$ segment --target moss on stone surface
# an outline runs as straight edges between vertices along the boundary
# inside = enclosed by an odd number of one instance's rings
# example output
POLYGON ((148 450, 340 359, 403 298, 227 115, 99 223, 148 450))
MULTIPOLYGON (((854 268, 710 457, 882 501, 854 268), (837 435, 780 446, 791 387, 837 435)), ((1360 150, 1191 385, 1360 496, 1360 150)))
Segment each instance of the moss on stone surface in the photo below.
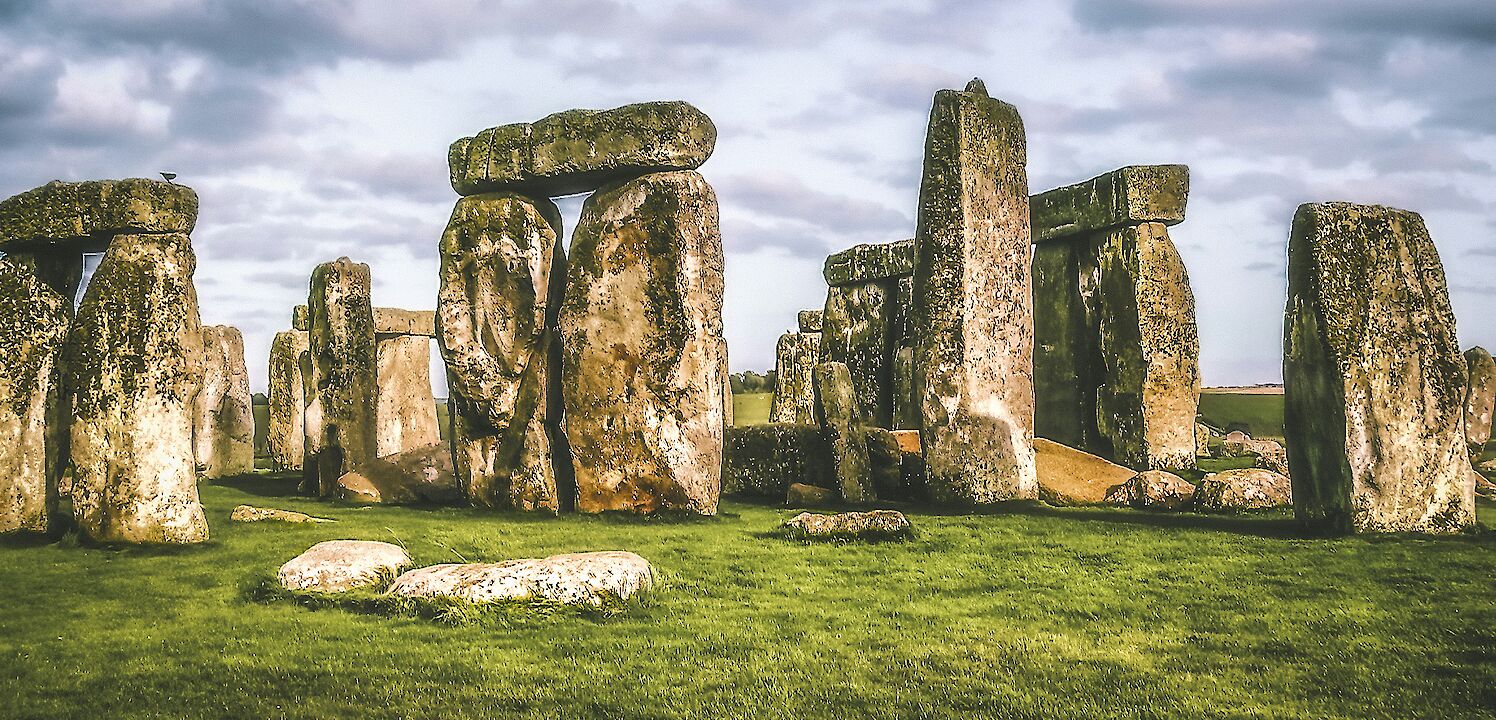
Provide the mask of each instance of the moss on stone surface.
POLYGON ((1150 165, 1124 167, 1076 184, 1055 189, 1030 197, 1032 235, 1036 243, 1128 225, 1156 222, 1172 225, 1184 220, 1189 184, 1188 167, 1184 165, 1150 165))
POLYGON ((55 181, 0 202, 0 250, 9 250, 62 241, 82 241, 105 242, 113 235, 139 233, 190 233, 195 225, 198 209, 198 197, 190 187, 152 180, 133 179, 78 182, 55 181))
POLYGON ((782 503, 790 484, 797 483, 826 487, 835 486, 835 475, 828 438, 818 425, 804 423, 770 423, 752 426, 728 428, 724 441, 723 494, 760 496, 782 503))

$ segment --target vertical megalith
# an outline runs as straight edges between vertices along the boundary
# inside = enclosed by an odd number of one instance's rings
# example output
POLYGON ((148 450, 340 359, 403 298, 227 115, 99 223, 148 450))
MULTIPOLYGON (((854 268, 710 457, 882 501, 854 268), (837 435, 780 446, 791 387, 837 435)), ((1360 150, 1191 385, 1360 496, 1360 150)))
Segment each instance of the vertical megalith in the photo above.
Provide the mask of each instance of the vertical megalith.
POLYGON ((339 476, 376 457, 376 343, 370 298, 371 282, 369 266, 343 258, 316 266, 311 278, 308 306, 309 347, 308 378, 309 408, 314 394, 319 421, 312 423, 310 411, 305 424, 303 474, 303 490, 323 497, 335 493, 339 476))
POLYGON ((816 400, 816 420, 825 433, 829 444, 838 488, 844 501, 848 503, 864 503, 876 499, 867 441, 867 432, 849 368, 841 362, 825 362, 815 366, 813 375, 816 400))
POLYGON ((1030 286, 1030 239, 1024 128, 1015 108, 989 97, 979 81, 973 81, 965 92, 942 90, 935 95, 928 128, 919 203, 914 281, 915 324, 923 330, 914 347, 916 393, 921 400, 922 444, 930 494, 936 501, 975 504, 1036 497, 1037 483, 1032 439, 1034 394, 1032 378, 1033 320, 1030 286))
POLYGON ((268 415, 267 444, 273 467, 279 471, 297 470, 302 468, 304 448, 305 391, 301 365, 302 356, 308 351, 308 332, 291 330, 276 333, 270 349, 268 384, 268 415))
POLYGON ((553 364, 554 327, 560 283, 564 278, 564 261, 558 242, 561 218, 553 203, 507 192, 467 196, 457 202, 441 241, 441 275, 437 314, 437 339, 448 371, 455 473, 468 499, 473 505, 557 512, 563 503, 558 484, 553 454, 560 454, 555 429, 559 419, 552 396, 559 392, 553 364))
POLYGON ((194 448, 197 468, 206 478, 217 478, 250 473, 254 471, 254 416, 242 336, 237 328, 221 325, 203 326, 202 361, 203 383, 194 405, 194 448))
POLYGON ((0 260, 0 534, 15 532, 47 532, 52 530, 57 508, 57 483, 66 460, 68 410, 59 383, 59 354, 67 335, 72 304, 29 269, 6 258, 0 260))
POLYGON ((769 421, 775 423, 811 423, 814 418, 814 394, 812 372, 819 360, 821 333, 804 331, 797 333, 787 333, 781 336, 776 347, 775 387, 772 398, 769 421))
POLYGON ((822 362, 837 362, 845 364, 851 374, 859 405, 868 416, 864 419, 868 424, 886 428, 892 426, 892 371, 890 354, 892 303, 889 282, 876 281, 829 287, 822 316, 822 328, 819 357, 822 362))
POLYGON ((588 512, 678 510, 714 515, 719 497, 723 438, 722 351, 723 252, 715 193, 699 173, 682 171, 652 174, 601 189, 586 201, 574 236, 560 321, 566 437, 572 452, 579 510, 588 512))
POLYGON ((202 335, 193 278, 195 259, 188 236, 182 232, 147 235, 115 235, 88 286, 67 339, 64 366, 74 414, 71 436, 73 514, 80 529, 93 540, 140 543, 193 543, 207 540, 208 525, 197 495, 193 440, 193 402, 202 382, 202 335))
POLYGON ((440 439, 438 421, 430 374, 430 337, 421 335, 390 335, 377 341, 377 365, 376 456, 383 457, 439 443, 440 439))
POLYGON ((1285 425, 1295 513, 1300 522, 1316 530, 1335 532, 1453 532, 1474 523, 1474 488, 1464 433, 1465 363, 1459 350, 1442 264, 1419 214, 1377 206, 1327 203, 1299 206, 1290 237, 1284 348, 1285 425))
POLYGON ((1493 413, 1493 407, 1496 403, 1496 362, 1490 353, 1480 346, 1475 346, 1464 352, 1467 374, 1467 380, 1464 409, 1465 435, 1471 455, 1478 455, 1490 439, 1493 413))

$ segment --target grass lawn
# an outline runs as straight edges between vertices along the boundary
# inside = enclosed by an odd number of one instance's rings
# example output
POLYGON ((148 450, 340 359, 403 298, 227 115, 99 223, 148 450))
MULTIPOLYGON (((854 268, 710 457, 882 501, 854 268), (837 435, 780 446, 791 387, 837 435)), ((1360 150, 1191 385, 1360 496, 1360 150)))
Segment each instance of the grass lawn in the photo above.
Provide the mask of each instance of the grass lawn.
POLYGON ((1277 394, 1218 393, 1203 392, 1199 399, 1199 412, 1206 422, 1217 428, 1228 431, 1238 425, 1246 427, 1245 431, 1254 438, 1270 438, 1281 439, 1284 435, 1284 395, 1277 394))
POLYGON ((773 393, 738 393, 732 395, 734 414, 734 426, 741 426, 763 424, 768 422, 773 393))
POLYGON ((0 546, 0 718, 301 718, 532 717, 536 718, 1271 717, 1441 718, 1487 716, 1496 704, 1496 537, 1302 539, 1283 514, 1238 518, 1020 506, 984 516, 910 512, 919 534, 913 541, 866 545, 798 544, 769 535, 790 510, 726 502, 719 517, 694 521, 572 516, 553 518, 465 509, 354 508, 281 495, 294 481, 260 477, 205 484, 202 495, 212 524, 212 543, 188 549, 107 549, 12 541, 0 546), (621 616, 526 615, 468 626, 253 600, 250 589, 311 543, 338 537, 402 542, 420 563, 498 560, 568 551, 627 549, 651 559, 663 580, 659 589, 621 616), (243 502, 301 510, 340 520, 328 525, 229 524, 230 508, 243 502))

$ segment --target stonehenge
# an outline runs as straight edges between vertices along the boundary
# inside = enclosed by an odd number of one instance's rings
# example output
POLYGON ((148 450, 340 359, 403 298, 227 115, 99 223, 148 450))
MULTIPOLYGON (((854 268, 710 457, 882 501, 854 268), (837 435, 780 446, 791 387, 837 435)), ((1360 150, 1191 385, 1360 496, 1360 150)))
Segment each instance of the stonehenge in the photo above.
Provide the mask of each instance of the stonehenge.
POLYGON ((304 446, 306 393, 302 371, 302 361, 309 348, 309 333, 303 330, 281 331, 275 335, 270 351, 268 382, 268 414, 267 445, 273 468, 279 471, 293 471, 302 469, 304 446))
POLYGON ((0 259, 0 534, 17 532, 48 533, 57 522, 57 484, 66 461, 67 433, 71 413, 60 387, 60 356, 72 313, 72 304, 25 267, 6 258, 0 259))
POLYGON ((312 274, 308 306, 309 362, 303 368, 307 413, 304 420, 303 492, 324 497, 334 494, 338 477, 376 457, 376 387, 377 347, 370 296, 371 282, 369 266, 343 258, 318 265, 312 274))
POLYGON ((812 381, 812 371, 819 361, 821 332, 805 331, 803 323, 800 332, 782 334, 776 346, 775 389, 771 400, 770 423, 809 423, 814 421, 814 391, 812 381))
POLYGON ((254 420, 248 372, 245 363, 243 338, 239 330, 230 326, 217 325, 202 327, 202 361, 203 383, 194 404, 194 448, 197 469, 205 478, 219 478, 249 473, 254 470, 254 420))
POLYGON ((1476 345, 1463 353, 1466 366, 1467 379, 1464 406, 1465 439, 1472 456, 1478 454, 1489 440, 1491 435, 1493 408, 1496 404, 1496 360, 1482 347, 1476 345))

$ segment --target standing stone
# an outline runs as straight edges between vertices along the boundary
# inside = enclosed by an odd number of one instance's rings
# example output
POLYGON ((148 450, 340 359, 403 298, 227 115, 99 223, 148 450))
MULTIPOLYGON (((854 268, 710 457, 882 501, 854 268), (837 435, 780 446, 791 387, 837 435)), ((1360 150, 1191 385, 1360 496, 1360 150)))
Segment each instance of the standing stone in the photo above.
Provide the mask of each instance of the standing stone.
POLYGON ((303 491, 325 497, 336 493, 337 478, 376 456, 376 373, 377 354, 370 296, 371 275, 367 265, 344 258, 318 265, 312 274, 308 306, 309 339, 308 416, 306 423, 303 491), (310 409, 314 401, 317 409, 315 424, 310 409))
POLYGON ((1464 410, 1465 436, 1471 455, 1478 455, 1490 439, 1494 404, 1496 406, 1496 361, 1483 347, 1477 346, 1464 352, 1467 374, 1467 381, 1464 410))
POLYGON ((892 371, 890 359, 890 336, 892 300, 887 282, 868 282, 829 288, 823 315, 823 329, 820 348, 820 361, 845 363, 851 373, 859 405, 867 415, 862 420, 872 425, 888 428, 892 426, 892 371))
POLYGON ((238 329, 230 326, 203 326, 203 385, 197 396, 194 409, 194 445, 197 469, 207 478, 218 478, 251 473, 254 469, 254 439, 255 427, 249 381, 245 360, 242 335, 238 329))
POLYGON ((823 314, 821 310, 800 310, 797 315, 797 326, 800 333, 818 333, 822 332, 823 324, 823 314))
POLYGON ((566 434, 573 455, 579 510, 589 512, 678 510, 714 515, 720 493, 723 417, 721 385, 723 254, 715 193, 698 173, 684 171, 649 175, 601 190, 586 201, 574 238, 560 326, 562 341, 566 434))
POLYGON ((72 305, 28 269, 7 259, 0 259, 0 534, 19 532, 45 533, 52 530, 57 508, 57 484, 66 461, 67 425, 70 414, 59 387, 59 354, 67 335, 72 305))
POLYGON ((6 259, 26 269, 65 300, 68 313, 72 314, 82 278, 84 267, 84 258, 80 248, 63 246, 64 247, 44 247, 25 251, 11 252, 5 255, 6 259))
POLYGON ((376 456, 382 457, 438 443, 440 439, 438 420, 430 375, 430 337, 421 335, 394 335, 377 342, 377 363, 376 456))
POLYGON ((438 297, 437 338, 448 371, 455 473, 469 501, 474 505, 556 512, 569 497, 569 488, 559 487, 552 454, 565 458, 556 436, 557 423, 554 326, 565 262, 557 239, 560 234, 560 214, 552 202, 502 192, 465 197, 457 203, 441 241, 441 283, 438 297))
POLYGON ((1455 532, 1474 522, 1474 491, 1463 429, 1465 365, 1459 350, 1442 265, 1420 215, 1380 206, 1327 203, 1301 205, 1295 216, 1290 241, 1284 347, 1285 422, 1295 515, 1307 527, 1328 532, 1455 532))
POLYGON ((292 330, 277 333, 271 345, 268 390, 268 420, 267 443, 273 466, 278 471, 300 470, 302 466, 305 443, 305 394, 301 360, 309 347, 308 332, 292 330))
POLYGON ((1090 254, 1085 238, 1066 238, 1036 245, 1032 262, 1035 331, 1034 366, 1036 434, 1064 445, 1111 456, 1110 448, 1098 442, 1096 403, 1097 389, 1104 374, 1104 360, 1100 353, 1097 329, 1093 327, 1081 289, 1083 278, 1094 296, 1095 273, 1083 273, 1082 260, 1090 254))
POLYGON ((817 421, 826 433, 831 449, 837 485, 845 503, 864 503, 876 499, 864 424, 849 369, 841 362, 824 362, 815 367, 814 378, 817 406, 817 421))
POLYGON ((892 409, 892 428, 896 430, 919 430, 921 423, 919 399, 915 391, 915 343, 920 332, 914 321, 914 284, 912 274, 897 278, 894 282, 890 334, 890 386, 892 409))
POLYGON ((195 259, 188 236, 180 233, 154 235, 120 235, 113 238, 88 287, 67 340, 65 353, 66 383, 73 400, 71 448, 74 475, 72 497, 75 521, 87 536, 97 541, 140 543, 196 543, 208 540, 208 525, 197 494, 193 441, 194 400, 202 382, 202 335, 193 278, 195 259))
POLYGON ((1030 286, 1030 241, 1024 130, 1016 109, 989 97, 977 79, 963 92, 943 90, 935 95, 927 136, 917 229, 917 252, 914 279, 916 325, 924 330, 915 347, 916 387, 921 400, 923 451, 931 497, 938 502, 977 504, 1037 497, 1037 482, 1032 442, 1034 397, 1032 379, 1033 319, 1030 286))
POLYGON ((769 422, 774 423, 813 423, 815 406, 812 372, 819 360, 819 352, 822 334, 810 332, 785 333, 780 338, 776 349, 775 390, 772 398, 769 422))

